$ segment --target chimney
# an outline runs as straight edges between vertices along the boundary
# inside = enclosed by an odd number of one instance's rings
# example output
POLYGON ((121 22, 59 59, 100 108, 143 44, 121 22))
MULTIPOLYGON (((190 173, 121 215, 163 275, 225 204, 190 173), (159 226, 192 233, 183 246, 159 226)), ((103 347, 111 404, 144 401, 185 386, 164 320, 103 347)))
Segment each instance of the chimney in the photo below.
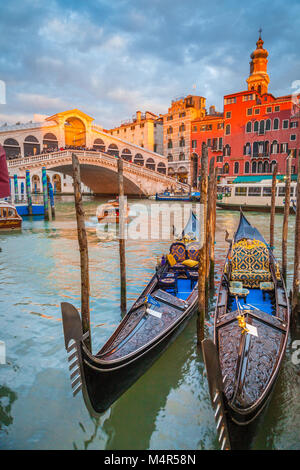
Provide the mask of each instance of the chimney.
POLYGON ((209 110, 209 114, 212 115, 214 115, 216 113, 215 106, 211 105, 213 106, 210 106, 209 110))
POLYGON ((137 122, 140 122, 141 120, 141 111, 136 111, 136 116, 137 122))

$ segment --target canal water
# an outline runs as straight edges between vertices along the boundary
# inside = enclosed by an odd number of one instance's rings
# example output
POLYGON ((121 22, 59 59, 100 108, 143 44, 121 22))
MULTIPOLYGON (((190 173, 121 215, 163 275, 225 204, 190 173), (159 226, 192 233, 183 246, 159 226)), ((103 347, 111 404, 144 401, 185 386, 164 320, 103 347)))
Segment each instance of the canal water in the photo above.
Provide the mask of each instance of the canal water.
MULTIPOLYGON (((48 222, 41 220, 24 220, 21 233, 0 233, 0 341, 5 342, 7 363, 0 365, 0 449, 104 449, 108 450, 151 449, 190 450, 219 448, 202 357, 196 346, 196 316, 192 319, 180 336, 156 362, 107 412, 97 419, 90 417, 80 394, 72 397, 61 319, 60 302, 67 301, 80 308, 80 282, 79 255, 73 197, 64 197, 56 199, 56 219, 48 222)), ((114 240, 100 241, 96 229, 96 209, 100 201, 92 198, 85 198, 90 264, 92 340, 95 353, 115 329, 121 319, 119 304, 119 259, 118 242, 114 240)), ((249 449, 300 449, 299 421, 300 415, 300 366, 295 359, 295 340, 300 340, 300 336, 297 332, 290 335, 284 362, 272 398, 248 444, 249 449)), ((155 268, 157 257, 168 250, 169 242, 162 239, 150 240, 128 240, 126 245, 128 296, 129 307, 150 279, 155 268)), ((216 288, 219 282, 223 262, 228 246, 224 239, 225 228, 232 235, 238 223, 239 212, 217 211, 216 242, 216 288)), ((290 216, 288 248, 288 288, 292 287, 294 216, 290 216)), ((249 220, 269 239, 269 214, 248 213, 249 220)), ((281 246, 282 214, 276 216, 275 255, 281 260, 281 246)), ((210 315, 206 323, 206 336, 211 336, 215 301, 215 293, 210 300, 210 315)), ((152 201, 141 201, 146 204, 156 204, 152 201)))

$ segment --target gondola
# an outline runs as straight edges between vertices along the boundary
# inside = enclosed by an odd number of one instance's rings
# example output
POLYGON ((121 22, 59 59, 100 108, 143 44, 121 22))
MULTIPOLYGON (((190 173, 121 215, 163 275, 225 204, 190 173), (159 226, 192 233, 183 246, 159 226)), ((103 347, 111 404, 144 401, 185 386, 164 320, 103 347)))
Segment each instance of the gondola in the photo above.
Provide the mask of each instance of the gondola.
POLYGON ((112 335, 96 355, 90 353, 85 344, 88 333, 83 334, 80 315, 74 306, 68 303, 62 303, 62 314, 65 342, 65 346, 69 355, 72 387, 74 396, 81 390, 87 407, 90 413, 95 416, 107 410, 151 365, 176 337, 182 330, 197 308, 197 292, 200 227, 195 215, 192 211, 189 220, 179 240, 172 242, 167 256, 162 258, 153 276, 147 286, 132 306, 112 335))
POLYGON ((251 226, 241 211, 238 228, 230 244, 220 284, 217 300, 214 324, 214 341, 207 339, 202 343, 210 392, 220 438, 226 449, 229 444, 227 431, 232 422, 235 426, 251 424, 257 418, 267 403, 275 384, 286 348, 289 328, 289 304, 285 285, 277 262, 272 251, 258 230, 251 226))

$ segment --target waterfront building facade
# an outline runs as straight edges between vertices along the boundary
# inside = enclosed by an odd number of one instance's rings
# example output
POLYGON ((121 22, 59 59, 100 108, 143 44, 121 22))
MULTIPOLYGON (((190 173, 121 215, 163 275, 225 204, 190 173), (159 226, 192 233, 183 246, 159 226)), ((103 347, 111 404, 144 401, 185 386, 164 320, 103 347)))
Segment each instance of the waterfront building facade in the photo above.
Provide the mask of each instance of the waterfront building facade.
POLYGON ((206 98, 199 96, 189 95, 189 96, 173 100, 169 108, 167 113, 163 115, 163 154, 168 158, 168 174, 183 182, 192 185, 193 173, 193 163, 191 159, 191 134, 192 122, 197 118, 205 117, 205 108, 206 98))
POLYGON ((163 154, 163 121, 162 117, 148 111, 144 113, 140 111, 136 111, 136 115, 131 120, 125 121, 119 126, 105 131, 113 135, 118 137, 131 143, 159 154, 163 154))

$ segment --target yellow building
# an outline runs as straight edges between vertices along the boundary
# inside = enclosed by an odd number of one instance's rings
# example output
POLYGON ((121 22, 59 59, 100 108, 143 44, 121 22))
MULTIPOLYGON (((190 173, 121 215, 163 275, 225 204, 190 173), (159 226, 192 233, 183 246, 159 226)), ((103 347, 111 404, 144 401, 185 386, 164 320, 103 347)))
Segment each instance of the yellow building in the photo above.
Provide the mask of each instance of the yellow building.
POLYGON ((130 120, 124 122, 119 126, 105 131, 112 135, 118 137, 131 143, 159 154, 162 154, 163 150, 163 120, 161 116, 158 116, 148 111, 143 114, 141 111, 137 111, 135 116, 130 120))

